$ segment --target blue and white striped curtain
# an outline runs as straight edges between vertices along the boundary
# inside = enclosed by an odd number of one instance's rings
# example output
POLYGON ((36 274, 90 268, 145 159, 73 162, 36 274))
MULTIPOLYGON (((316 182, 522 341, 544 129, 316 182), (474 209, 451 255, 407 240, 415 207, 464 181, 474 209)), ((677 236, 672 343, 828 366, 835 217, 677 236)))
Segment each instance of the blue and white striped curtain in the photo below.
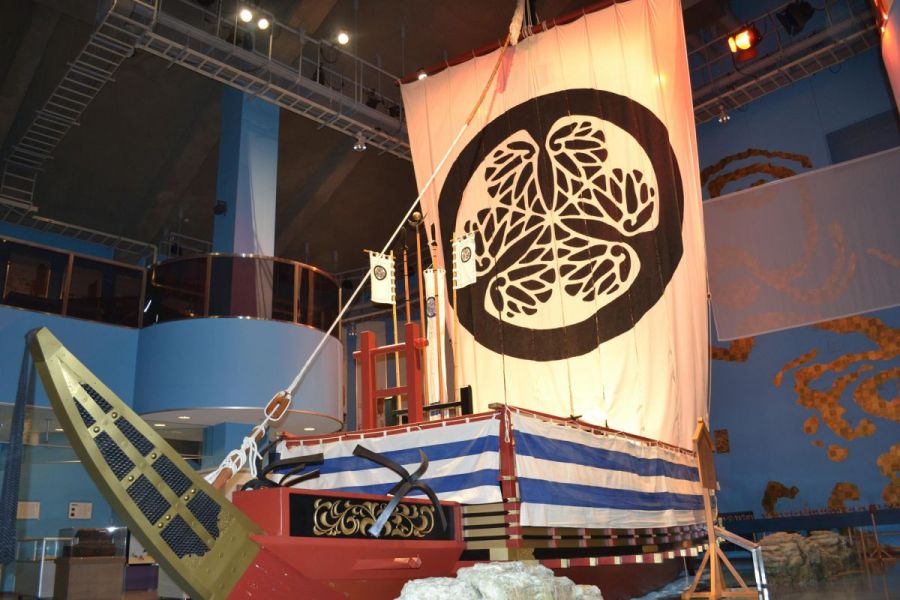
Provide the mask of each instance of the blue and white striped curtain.
MULTIPOLYGON (((386 494, 399 480, 395 473, 364 458, 353 456, 353 450, 359 444, 396 462, 412 472, 420 465, 419 449, 424 450, 430 464, 422 480, 430 486, 441 499, 473 504, 502 501, 499 485, 499 418, 495 415, 491 418, 456 425, 418 430, 413 429, 407 433, 379 436, 362 439, 354 438, 309 445, 279 443, 278 449, 281 459, 322 452, 325 458, 320 477, 297 485, 301 489, 328 490, 375 494, 386 494)), ((419 492, 412 492, 410 497, 425 497, 419 492)))
POLYGON ((702 491, 693 455, 615 435, 600 435, 570 426, 543 421, 535 417, 517 413, 511 416, 516 445, 516 470, 521 500, 521 525, 528 526, 594 528, 654 528, 694 524, 704 521, 702 491))

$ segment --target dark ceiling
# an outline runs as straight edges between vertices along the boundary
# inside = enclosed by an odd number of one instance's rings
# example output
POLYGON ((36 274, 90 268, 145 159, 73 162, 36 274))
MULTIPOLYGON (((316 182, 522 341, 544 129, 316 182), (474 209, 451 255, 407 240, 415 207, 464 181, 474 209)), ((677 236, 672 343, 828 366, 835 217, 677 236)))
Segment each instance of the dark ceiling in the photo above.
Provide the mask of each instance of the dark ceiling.
MULTIPOLYGON (((210 241, 215 190, 222 85, 141 51, 126 60, 61 143, 40 174, 34 200, 41 216, 154 243, 171 231, 210 241)), ((276 253, 283 257, 307 261, 334 272, 363 265, 362 249, 378 247, 417 193, 411 163, 377 150, 353 152, 353 139, 288 111, 281 111, 277 196, 276 253)), ((315 37, 332 39, 341 28, 352 33, 351 51, 397 75, 439 62, 503 37, 516 2, 470 0, 261 0, 261 5, 282 21, 315 37)), ((98 4, 92 0, 4 0, 0 8, 0 154, 5 155, 18 139, 91 33, 98 4)), ((547 20, 594 3, 590 0, 536 0, 537 16, 547 20)), ((718 0, 688 4, 722 5, 718 0)))

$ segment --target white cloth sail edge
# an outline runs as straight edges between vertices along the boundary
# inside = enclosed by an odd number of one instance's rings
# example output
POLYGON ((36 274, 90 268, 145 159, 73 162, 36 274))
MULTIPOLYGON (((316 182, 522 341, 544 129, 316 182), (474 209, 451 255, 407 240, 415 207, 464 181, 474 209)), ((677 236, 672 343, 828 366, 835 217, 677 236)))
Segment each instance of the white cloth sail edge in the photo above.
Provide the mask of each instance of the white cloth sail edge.
POLYGON ((448 401, 447 357, 446 353, 447 327, 447 309, 445 275, 444 269, 434 269, 428 268, 423 271, 426 299, 426 335, 428 343, 426 353, 426 369, 427 397, 430 404, 448 401))
MULTIPOLYGON (((455 223, 440 223, 441 208, 449 220, 454 216, 438 203, 445 186, 456 185, 450 164, 499 117, 535 98, 561 93, 568 98, 580 90, 602 90, 608 98, 621 97, 649 111, 662 124, 676 163, 683 196, 681 232, 683 253, 659 299, 627 328, 582 353, 536 360, 521 356, 524 346, 543 347, 547 329, 574 330, 589 309, 599 312, 617 299, 599 294, 580 304, 567 301, 562 279, 558 274, 536 318, 520 309, 509 318, 493 306, 490 294, 472 298, 468 305, 481 315, 466 327, 459 321, 459 340, 461 385, 472 385, 476 411, 501 401, 548 413, 582 415, 585 420, 687 447, 697 418, 706 416, 708 339, 706 320, 706 284, 696 143, 680 6, 675 0, 631 0, 587 15, 528 38, 508 50, 496 82, 451 159, 422 201, 430 239, 442 249, 450 238, 463 236, 466 219, 472 220, 473 185, 465 185, 455 223), (484 324, 492 319, 501 321, 501 327, 517 319, 533 332, 517 349, 507 340, 502 353, 491 348, 484 324)), ((473 106, 497 58, 496 52, 466 62, 402 87, 417 181, 422 186, 473 106)), ((588 115, 586 122, 602 123, 611 145, 619 145, 616 160, 649 173, 640 145, 615 141, 628 138, 597 115, 588 115)), ((459 292, 462 298, 490 285, 491 275, 478 272, 479 282, 459 292)), ((515 126, 509 126, 507 146, 530 142, 515 126)), ((483 193, 481 207, 489 206, 496 214, 499 201, 483 193)), ((534 152, 553 152, 542 140, 533 140, 534 152)), ((448 302, 443 301, 443 315, 459 320, 448 302)), ((481 166, 471 173, 489 179, 488 167, 481 166)), ((573 124, 560 119, 553 135, 573 124)), ((657 186, 672 173, 655 173, 657 186)), ((538 106, 535 119, 550 119, 538 106)), ((443 252, 438 253, 437 265, 444 265, 443 252)))

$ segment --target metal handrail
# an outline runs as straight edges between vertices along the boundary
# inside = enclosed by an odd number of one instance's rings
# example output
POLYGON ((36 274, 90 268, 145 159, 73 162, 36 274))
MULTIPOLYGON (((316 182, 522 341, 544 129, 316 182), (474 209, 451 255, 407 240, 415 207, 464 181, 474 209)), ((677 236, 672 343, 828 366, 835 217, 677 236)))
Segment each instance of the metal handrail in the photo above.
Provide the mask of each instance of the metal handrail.
POLYGON ((253 253, 235 253, 211 252, 209 253, 197 254, 189 256, 169 258, 160 262, 155 266, 162 266, 177 262, 190 260, 205 259, 206 257, 233 258, 246 258, 277 262, 285 264, 298 265, 304 270, 312 271, 329 279, 336 284, 339 283, 338 279, 332 274, 318 267, 303 262, 285 258, 253 253))
MULTIPOLYGON (((202 255, 174 258, 155 265, 151 271, 148 310, 154 300, 158 301, 154 310, 148 317, 148 324, 196 318, 238 318, 282 321, 323 330, 322 316, 328 317, 331 309, 339 312, 341 305, 340 283, 335 277, 319 268, 297 261, 282 258, 247 254, 211 253, 202 255), (291 292, 277 296, 272 294, 260 305, 257 300, 238 309, 230 308, 236 298, 231 291, 224 295, 217 292, 213 275, 213 262, 218 259, 273 265, 277 263, 288 266, 293 278, 293 288, 291 292), (188 261, 194 263, 202 271, 194 281, 194 286, 187 288, 161 282, 160 274, 165 274, 166 269, 188 261), (321 278, 334 287, 324 290, 328 298, 324 304, 319 303, 321 291, 314 284, 315 278, 321 278), (214 304, 219 304, 228 297, 232 298, 226 309, 210 308, 214 304), (166 299, 177 298, 174 316, 171 312, 174 307, 166 304, 166 299), (290 304, 290 318, 283 313, 288 300, 290 304), (303 279, 309 282, 303 291, 303 279)), ((239 297, 239 302, 247 298, 239 297)))

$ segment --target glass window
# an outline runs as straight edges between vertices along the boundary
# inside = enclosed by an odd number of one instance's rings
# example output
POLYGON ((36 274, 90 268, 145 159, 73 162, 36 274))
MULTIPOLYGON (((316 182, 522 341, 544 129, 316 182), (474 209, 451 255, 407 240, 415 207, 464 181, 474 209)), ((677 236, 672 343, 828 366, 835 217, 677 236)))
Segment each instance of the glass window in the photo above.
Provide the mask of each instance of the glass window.
POLYGON ((0 301, 8 305, 51 313, 62 313, 62 299, 66 272, 68 265, 68 254, 6 240, 0 240, 0 301))

